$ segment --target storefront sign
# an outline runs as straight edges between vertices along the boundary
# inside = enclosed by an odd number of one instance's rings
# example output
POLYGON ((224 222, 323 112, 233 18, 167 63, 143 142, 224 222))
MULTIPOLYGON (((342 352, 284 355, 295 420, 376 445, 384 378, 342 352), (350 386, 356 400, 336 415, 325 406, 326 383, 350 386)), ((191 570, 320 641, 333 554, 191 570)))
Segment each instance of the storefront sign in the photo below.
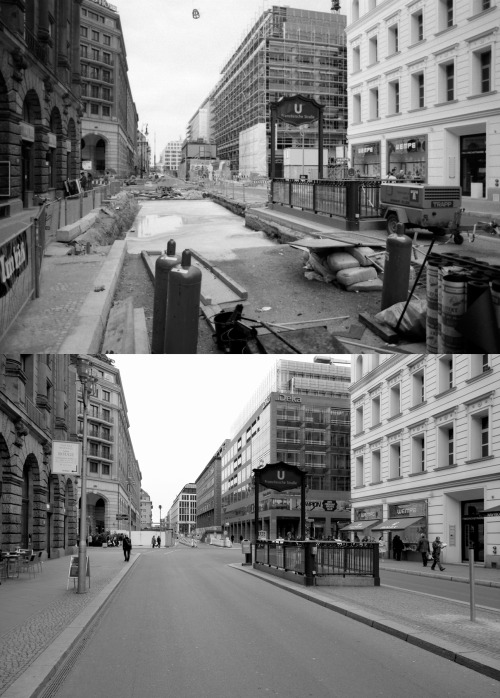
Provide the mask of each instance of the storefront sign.
POLYGON ((388 510, 389 518, 398 518, 407 517, 426 516, 426 503, 423 499, 415 502, 397 504, 395 505, 389 505, 388 510))
POLYGON ((20 122, 21 134, 21 139, 25 141, 34 142, 35 140, 35 131, 34 126, 26 122, 20 122))
POLYGON ((357 521, 382 519, 382 506, 378 507, 375 507, 355 510, 355 520, 357 521))
POLYGON ((0 247, 0 297, 6 296, 16 280, 27 266, 28 262, 28 257, 27 236, 25 230, 22 233, 0 247))
POLYGON ((51 148, 57 148, 57 135, 54 133, 50 133, 49 131, 48 136, 48 147, 51 148))
POLYGON ((61 441, 52 441, 52 474, 77 474, 78 472, 81 448, 80 444, 75 442, 61 441))
POLYGON ((280 402, 284 402, 301 403, 301 399, 302 398, 291 395, 278 394, 280 395, 276 395, 275 399, 280 402))

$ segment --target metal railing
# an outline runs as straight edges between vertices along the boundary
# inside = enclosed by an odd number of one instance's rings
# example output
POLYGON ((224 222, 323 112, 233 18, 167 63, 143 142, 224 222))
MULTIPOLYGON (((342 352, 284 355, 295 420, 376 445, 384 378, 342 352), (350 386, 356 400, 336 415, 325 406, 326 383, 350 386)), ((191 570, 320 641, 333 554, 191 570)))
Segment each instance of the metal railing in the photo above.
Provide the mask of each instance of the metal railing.
POLYGON ((378 579, 379 575, 379 547, 377 543, 360 544, 356 543, 338 543, 326 541, 286 541, 282 542, 264 541, 257 541, 255 552, 255 563, 264 565, 287 572, 293 572, 300 575, 308 575, 309 569, 314 577, 342 576, 371 577, 378 579))

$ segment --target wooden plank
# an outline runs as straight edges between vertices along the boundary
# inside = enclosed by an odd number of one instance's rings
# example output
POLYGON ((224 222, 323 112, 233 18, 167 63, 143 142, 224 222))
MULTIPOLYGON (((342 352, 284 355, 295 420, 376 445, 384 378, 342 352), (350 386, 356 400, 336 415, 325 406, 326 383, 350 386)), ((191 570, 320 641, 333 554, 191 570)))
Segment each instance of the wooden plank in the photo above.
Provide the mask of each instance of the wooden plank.
POLYGON ((343 345, 332 336, 326 327, 323 326, 286 331, 282 333, 278 333, 278 336, 270 334, 258 334, 258 340, 261 345, 268 354, 292 354, 295 352, 280 339, 280 334, 285 339, 302 354, 325 353, 335 352, 336 353, 348 353, 343 345))
POLYGON ((130 296, 121 301, 117 301, 111 308, 109 315, 102 347, 103 353, 128 354, 134 353, 134 327, 133 298, 130 296))
POLYGON ((367 313, 359 313, 358 319, 376 335, 383 339, 386 343, 395 343, 399 340, 399 336, 389 327, 378 322, 367 313))

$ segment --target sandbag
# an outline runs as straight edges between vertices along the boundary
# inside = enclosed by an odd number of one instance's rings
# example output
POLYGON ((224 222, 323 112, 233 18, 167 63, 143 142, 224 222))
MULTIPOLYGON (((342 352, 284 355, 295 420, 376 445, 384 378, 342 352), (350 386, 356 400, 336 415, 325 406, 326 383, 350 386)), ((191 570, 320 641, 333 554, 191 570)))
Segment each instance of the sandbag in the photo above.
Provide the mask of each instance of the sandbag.
MULTIPOLYGON (((405 334, 409 334, 413 337, 421 338, 425 338, 426 332, 426 316, 427 306, 425 301, 414 298, 409 303, 407 309, 399 327, 399 331, 405 334)), ((381 311, 375 315, 375 320, 386 324, 395 329, 405 305, 405 301, 401 301, 381 311)))
POLYGON ((327 260, 327 264, 329 268, 332 272, 336 273, 341 270, 349 268, 358 267, 359 263, 352 255, 346 252, 336 252, 328 255, 327 260))
POLYGON ((371 255, 376 255, 375 251, 369 247, 362 247, 353 248, 349 253, 358 261, 361 266, 371 266, 373 262, 369 257, 371 255))
POLYGON ((378 278, 377 273, 374 267, 358 267, 356 268, 345 269, 338 272, 336 276, 336 281, 346 287, 355 283, 372 280, 378 278))
POLYGON ((335 275, 331 273, 325 261, 315 253, 311 252, 306 266, 318 274, 320 274, 325 282, 330 283, 334 281, 335 275))
POLYGON ((382 291, 383 287, 383 281, 377 278, 377 279, 370 280, 354 283, 350 285, 345 287, 347 291, 382 291))

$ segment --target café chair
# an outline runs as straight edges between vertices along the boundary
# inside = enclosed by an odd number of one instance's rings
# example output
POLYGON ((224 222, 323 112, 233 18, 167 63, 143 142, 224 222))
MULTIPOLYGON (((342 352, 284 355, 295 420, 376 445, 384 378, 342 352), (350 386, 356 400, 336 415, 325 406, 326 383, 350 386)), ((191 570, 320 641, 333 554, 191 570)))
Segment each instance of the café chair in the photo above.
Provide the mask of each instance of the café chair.
POLYGON ((30 554, 32 555, 27 555, 21 558, 19 564, 19 572, 28 571, 28 577, 31 571, 35 578, 35 554, 30 554))
POLYGON ((39 573, 40 572, 44 571, 43 570, 42 564, 43 566, 42 555, 43 551, 39 551, 38 555, 36 556, 35 563, 37 565, 39 573))

